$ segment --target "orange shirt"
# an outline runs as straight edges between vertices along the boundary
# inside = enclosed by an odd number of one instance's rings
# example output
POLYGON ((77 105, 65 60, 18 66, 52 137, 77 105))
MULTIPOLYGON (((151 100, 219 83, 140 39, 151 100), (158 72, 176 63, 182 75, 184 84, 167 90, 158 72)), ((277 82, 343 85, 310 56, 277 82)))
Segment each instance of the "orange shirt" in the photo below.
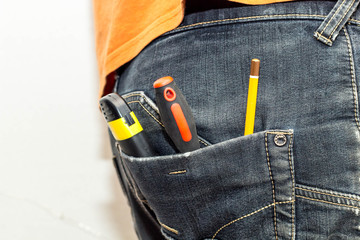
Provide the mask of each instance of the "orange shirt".
MULTIPOLYGON (((133 58, 148 44, 154 39, 162 34, 175 28, 180 24, 184 16, 184 12, 185 8, 183 0, 94 0, 94 11, 96 39, 96 49, 100 78, 100 97, 112 91, 114 86, 115 81, 111 74, 115 70, 133 58)), ((230 1, 246 4, 250 4, 255 5, 289 1, 291 0, 232 0, 230 1)))

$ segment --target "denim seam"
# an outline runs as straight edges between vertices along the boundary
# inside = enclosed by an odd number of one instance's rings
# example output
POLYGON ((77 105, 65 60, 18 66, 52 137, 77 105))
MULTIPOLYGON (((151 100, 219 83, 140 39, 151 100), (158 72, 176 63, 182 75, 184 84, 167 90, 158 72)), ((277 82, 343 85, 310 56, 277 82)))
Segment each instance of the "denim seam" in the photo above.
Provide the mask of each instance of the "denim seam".
MULTIPOLYGON (((210 21, 202 22, 191 24, 184 26, 179 27, 173 30, 174 31, 201 25, 212 24, 212 23, 235 22, 242 20, 247 20, 252 19, 257 20, 255 19, 261 20, 259 19, 264 20, 273 18, 284 17, 318 17, 323 18, 327 17, 324 15, 320 15, 302 14, 281 14, 279 15, 261 15, 245 17, 232 18, 228 19, 222 19, 210 21)), ((173 32, 171 31, 167 32, 169 33, 173 32)))
POLYGON ((149 115, 160 125, 163 127, 165 126, 156 118, 156 117, 151 114, 148 110, 140 101, 136 100, 137 101, 132 101, 128 102, 129 105, 133 103, 138 103, 148 114, 149 115))
POLYGON ((265 135, 265 146, 267 161, 269 172, 271 182, 272 186, 272 193, 274 208, 274 224, 275 238, 276 240, 278 239, 277 228, 276 209, 276 204, 275 206, 276 201, 275 196, 275 189, 274 182, 272 174, 270 161, 269 157, 268 142, 268 132, 266 132, 265 135))
POLYGON ((249 217, 262 211, 268 208, 276 205, 283 204, 293 203, 295 201, 293 200, 289 201, 283 202, 278 202, 272 203, 266 206, 252 212, 236 219, 231 221, 228 223, 224 225, 216 231, 217 232, 213 235, 212 240, 215 239, 216 235, 222 230, 232 224, 245 218, 249 217))
POLYGON ((329 20, 328 22, 323 29, 320 34, 321 36, 325 30, 328 26, 332 20, 337 14, 341 9, 342 5, 344 4, 346 0, 343 0, 343 1, 339 7, 338 7, 336 11, 329 20))
MULTIPOLYGON (((125 178, 128 184, 130 190, 134 195, 136 199, 136 200, 140 202, 140 207, 144 210, 145 214, 149 216, 150 218, 151 219, 156 221, 160 223, 158 219, 156 218, 155 220, 153 217, 149 212, 148 209, 143 205, 146 204, 151 210, 152 208, 147 200, 139 198, 138 192, 132 184, 130 184, 130 180, 136 182, 132 179, 129 180, 127 175, 125 172, 126 177, 125 178)), ((121 161, 123 166, 121 167, 125 168, 126 163, 123 163, 123 161, 121 161)), ((117 150, 119 151, 120 157, 120 158, 124 158, 121 155, 121 153, 118 148, 117 150)))
MULTIPOLYGON (((125 162, 124 164, 122 160, 121 162, 122 168, 124 168, 125 180, 127 183, 131 192, 132 192, 135 197, 137 201, 139 201, 141 207, 150 218, 153 219, 152 215, 148 213, 150 212, 144 207, 144 203, 145 204, 151 209, 151 206, 150 206, 148 201, 139 197, 138 192, 134 186, 131 184, 135 184, 129 182, 133 180, 129 180, 129 177, 126 175, 128 175, 125 170, 125 162)), ((119 153, 119 157, 122 158, 121 153, 118 149, 117 149, 119 153)))
MULTIPOLYGON (((292 133, 291 132, 281 131, 267 131, 266 134, 274 134, 272 135, 277 134, 292 135, 292 133)), ((288 130, 291 131, 293 130, 288 130)))
POLYGON ((187 172, 186 168, 185 170, 182 170, 170 172, 168 174, 170 175, 183 174, 187 172))
MULTIPOLYGON (((131 94, 124 96, 124 99, 132 98, 133 97, 138 101, 140 100, 138 99, 143 99, 146 103, 152 110, 158 114, 159 114, 159 110, 154 106, 153 107, 154 103, 150 102, 149 103, 148 97, 144 96, 144 94, 138 93, 131 93, 131 94)), ((141 101, 140 102, 141 104, 141 101)))
POLYGON ((315 36, 317 39, 318 40, 321 38, 325 40, 327 43, 331 43, 332 45, 333 41, 331 39, 327 38, 319 33, 317 32, 315 32, 315 36))
POLYGON ((346 28, 344 28, 344 31, 347 42, 349 59, 350 65, 350 69, 352 85, 353 98, 354 106, 354 117, 358 130, 360 131, 359 113, 358 104, 358 99, 356 82, 355 73, 354 63, 352 51, 353 51, 352 48, 350 38, 346 28))
POLYGON ((290 138, 290 140, 288 149, 289 159, 289 163, 291 175, 292 183, 292 193, 291 200, 293 200, 292 205, 292 214, 291 212, 292 218, 291 237, 291 239, 294 239, 295 227, 295 186, 294 173, 291 159, 292 160, 291 156, 292 156, 291 152, 291 148, 293 143, 293 136, 291 133, 290 138))
POLYGON ((360 208, 358 207, 353 206, 349 205, 336 203, 328 201, 312 198, 307 197, 299 195, 296 195, 296 197, 298 197, 309 200, 318 202, 330 204, 334 205, 339 206, 350 208, 359 209, 360 211, 360 208))
POLYGON ((360 202, 360 197, 359 199, 353 198, 338 194, 332 194, 318 191, 314 190, 311 190, 300 187, 296 187, 296 189, 297 189, 305 191, 314 193, 319 194, 326 195, 339 198, 347 199, 356 201, 360 202))
MULTIPOLYGON (((142 95, 143 94, 137 93, 132 93, 130 94, 125 96, 124 98, 137 97, 138 97, 142 98, 145 102, 149 104, 150 107, 152 105, 152 103, 148 102, 147 98, 142 95)), ((158 113, 159 112, 157 108, 156 110, 154 107, 151 107, 154 111, 158 113)))
POLYGON ((129 179, 129 177, 127 173, 123 162, 122 159, 121 153, 117 147, 116 146, 117 152, 118 150, 121 166, 123 168, 124 174, 125 179, 129 187, 129 188, 133 193, 139 201, 142 201, 138 195, 136 190, 134 188, 133 184, 129 179))
MULTIPOLYGON (((125 178, 131 191, 132 191, 137 200, 143 203, 149 204, 148 203, 148 201, 140 197, 137 188, 139 187, 135 187, 136 185, 135 181, 132 178, 132 176, 127 176, 130 174, 126 173, 126 164, 121 161, 122 166, 124 169, 125 178)), ((118 148, 117 150, 119 151, 120 157, 120 158, 124 158, 121 155, 121 153, 118 148)), ((127 171, 129 171, 128 168, 127 171)))
MULTIPOLYGON (((248 20, 252 19, 257 20, 270 20, 274 18, 289 17, 307 17, 322 18, 322 19, 326 18, 326 15, 306 14, 282 14, 280 15, 261 15, 245 17, 222 19, 210 21, 200 22, 183 26, 177 28, 168 32, 164 33, 163 36, 173 33, 177 32, 179 30, 185 30, 188 28, 205 25, 209 24, 220 23, 235 23, 242 20, 248 20)), ((360 20, 350 18, 348 22, 349 24, 353 24, 350 22, 355 22, 356 25, 359 26, 360 20)), ((330 42, 332 42, 332 41, 323 36, 319 33, 315 32, 318 36, 330 42)))
MULTIPOLYGON (((116 145, 116 149, 119 155, 120 162, 121 168, 123 169, 125 180, 127 183, 131 192, 132 192, 138 201, 142 203, 147 203, 145 204, 149 205, 147 200, 140 197, 139 194, 140 189, 138 187, 135 181, 131 175, 131 173, 126 164, 123 160, 122 152, 117 142, 116 145)), ((142 193, 141 194, 142 196, 142 193)))
POLYGON ((343 20, 354 4, 355 2, 355 0, 353 0, 351 4, 348 8, 346 12, 344 14, 340 21, 338 21, 338 23, 333 30, 330 35, 329 38, 331 38, 334 33, 337 29, 343 20))
POLYGON ((160 221, 160 225, 166 229, 167 230, 171 232, 176 234, 177 236, 179 233, 179 231, 162 223, 160 221))

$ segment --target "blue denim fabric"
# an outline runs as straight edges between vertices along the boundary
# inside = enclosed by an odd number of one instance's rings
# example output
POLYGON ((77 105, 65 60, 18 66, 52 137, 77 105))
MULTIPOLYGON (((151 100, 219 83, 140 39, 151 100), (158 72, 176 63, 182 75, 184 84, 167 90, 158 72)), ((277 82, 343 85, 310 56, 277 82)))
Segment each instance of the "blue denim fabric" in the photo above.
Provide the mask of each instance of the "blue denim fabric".
POLYGON ((359 95, 360 71, 360 10, 353 13, 342 28, 346 16, 359 1, 340 0, 337 4, 340 10, 334 10, 335 1, 308 1, 212 10, 186 16, 181 26, 153 41, 132 61, 124 67, 119 77, 116 91, 124 97, 134 111, 160 156, 144 158, 134 158, 121 153, 113 144, 120 177, 134 211, 135 226, 140 239, 314 239, 360 239, 360 150, 359 95), (185 95, 194 115, 202 149, 182 154, 177 153, 165 131, 157 110, 152 84, 157 78, 171 75, 185 95), (260 58, 261 64, 254 134, 243 137, 250 66, 251 58, 260 58), (145 229, 156 229, 158 233, 150 234, 145 229), (144 218, 135 212, 143 212, 144 218))

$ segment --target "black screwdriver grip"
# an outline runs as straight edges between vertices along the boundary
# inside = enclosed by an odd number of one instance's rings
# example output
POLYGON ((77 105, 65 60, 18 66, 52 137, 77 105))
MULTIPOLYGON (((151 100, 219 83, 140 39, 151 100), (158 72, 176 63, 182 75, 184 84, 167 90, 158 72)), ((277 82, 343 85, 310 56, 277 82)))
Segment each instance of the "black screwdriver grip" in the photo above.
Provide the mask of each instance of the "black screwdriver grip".
POLYGON ((167 133, 177 148, 181 152, 187 152, 195 150, 200 148, 199 140, 198 139, 195 121, 193 115, 189 106, 184 96, 181 91, 177 86, 173 78, 168 76, 160 79, 154 82, 154 86, 156 98, 156 102, 158 106, 160 114, 161 120, 165 127, 167 133))

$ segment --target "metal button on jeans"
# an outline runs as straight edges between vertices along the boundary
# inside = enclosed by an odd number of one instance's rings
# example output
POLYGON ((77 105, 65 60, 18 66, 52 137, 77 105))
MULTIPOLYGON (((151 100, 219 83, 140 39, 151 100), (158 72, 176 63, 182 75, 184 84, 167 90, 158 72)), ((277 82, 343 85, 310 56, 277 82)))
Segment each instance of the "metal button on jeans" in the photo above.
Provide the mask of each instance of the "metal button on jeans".
POLYGON ((275 144, 280 147, 285 145, 287 141, 287 139, 285 135, 283 134, 277 134, 276 136, 275 134, 274 140, 275 144))

